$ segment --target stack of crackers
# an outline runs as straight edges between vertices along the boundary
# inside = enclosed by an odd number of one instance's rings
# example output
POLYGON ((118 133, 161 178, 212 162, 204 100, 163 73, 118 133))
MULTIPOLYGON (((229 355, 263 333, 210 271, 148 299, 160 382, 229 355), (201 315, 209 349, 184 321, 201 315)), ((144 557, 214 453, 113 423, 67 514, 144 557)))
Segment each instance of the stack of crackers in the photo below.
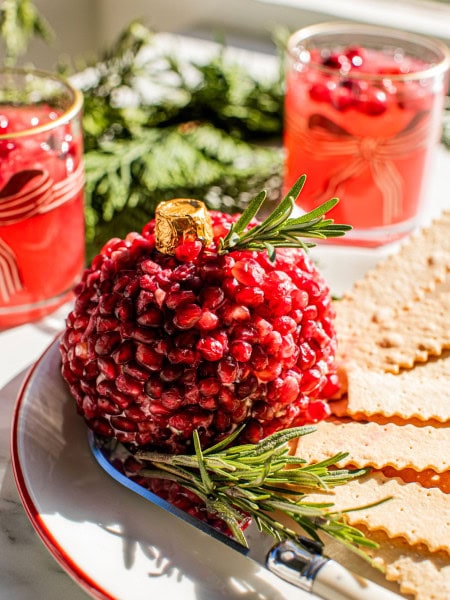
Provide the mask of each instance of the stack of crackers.
MULTIPOLYGON (((348 513, 348 521, 380 545, 373 556, 383 569, 386 580, 394 582, 398 592, 416 600, 450 600, 450 212, 446 212, 426 229, 409 237, 397 253, 384 260, 354 285, 352 289, 336 302, 336 324, 339 347, 338 356, 341 371, 342 395, 331 404, 333 417, 317 425, 317 432, 300 439, 296 453, 311 463, 327 459, 342 451, 350 454, 339 467, 371 467, 370 474, 327 492, 337 511, 366 505, 388 497, 392 499, 375 507, 348 513)), ((314 494, 308 498, 313 501, 324 501, 323 494, 314 494)))

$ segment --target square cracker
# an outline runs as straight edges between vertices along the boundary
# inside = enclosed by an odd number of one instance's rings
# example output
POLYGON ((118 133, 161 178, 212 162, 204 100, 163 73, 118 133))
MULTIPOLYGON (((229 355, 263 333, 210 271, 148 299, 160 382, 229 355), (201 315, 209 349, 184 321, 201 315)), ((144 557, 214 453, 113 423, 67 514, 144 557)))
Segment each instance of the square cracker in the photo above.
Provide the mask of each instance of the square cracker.
POLYGON ((336 323, 342 334, 348 330, 356 330, 372 319, 373 315, 378 314, 381 306, 385 312, 405 307, 414 302, 422 300, 426 295, 435 290, 437 285, 443 283, 450 268, 450 211, 445 212, 429 226, 408 237, 398 252, 379 262, 377 266, 356 282, 351 290, 344 294, 341 300, 336 303, 336 323))
POLYGON ((391 590, 417 600, 450 600, 450 557, 444 552, 429 552, 425 546, 420 544, 410 547, 406 541, 400 538, 390 539, 382 531, 370 532, 361 525, 360 530, 370 539, 379 544, 379 548, 369 551, 374 560, 384 571, 384 577, 372 572, 359 557, 353 556, 351 552, 343 549, 333 542, 327 545, 327 555, 335 559, 353 572, 362 572, 365 576, 373 579, 382 585, 386 582, 386 587, 390 587, 389 582, 396 582, 398 587, 391 590))
POLYGON ((344 467, 349 464, 363 468, 368 466, 379 469, 390 465, 398 470, 412 468, 418 471, 430 469, 440 474, 450 468, 450 426, 435 427, 429 426, 418 427, 410 424, 400 425, 389 423, 383 424, 332 419, 318 423, 316 432, 300 438, 295 452, 309 463, 329 459, 344 449, 350 454, 345 460, 335 464, 339 467, 344 467), (447 445, 448 451, 443 450, 447 445))
MULTIPOLYGON (((450 348, 450 293, 442 292, 397 310, 388 317, 384 315, 373 316, 371 321, 367 323, 363 331, 359 331, 345 340, 344 347, 340 352, 340 359, 346 362, 353 362, 370 370, 397 373, 403 368, 412 368, 416 362, 426 362, 430 356, 440 356, 444 349, 450 348)), ((339 345, 341 341, 338 328, 337 332, 339 345)))
POLYGON ((411 545, 422 543, 431 551, 443 550, 450 555, 450 495, 443 493, 439 488, 426 488, 414 482, 406 483, 398 478, 388 478, 377 471, 363 477, 349 481, 344 485, 333 488, 332 492, 314 492, 304 497, 307 502, 321 503, 328 501, 333 503, 333 507, 328 510, 335 512, 350 510, 346 515, 348 522, 355 526, 364 525, 370 531, 383 531, 391 538, 402 537, 411 545), (360 508, 383 500, 389 497, 392 499, 375 506, 360 508))
MULTIPOLYGON (((409 420, 414 418, 424 421, 435 420, 441 422, 450 421, 450 352, 446 352, 440 359, 431 359, 426 363, 416 365, 412 370, 403 370, 398 374, 379 372, 374 371, 351 362, 346 369, 347 398, 344 411, 346 415, 351 416, 361 414, 368 416, 373 415, 382 415, 386 417, 397 416, 404 420, 409 420)), ((342 415, 342 411, 336 414, 342 415)), ((337 404, 333 401, 332 406, 337 404)))

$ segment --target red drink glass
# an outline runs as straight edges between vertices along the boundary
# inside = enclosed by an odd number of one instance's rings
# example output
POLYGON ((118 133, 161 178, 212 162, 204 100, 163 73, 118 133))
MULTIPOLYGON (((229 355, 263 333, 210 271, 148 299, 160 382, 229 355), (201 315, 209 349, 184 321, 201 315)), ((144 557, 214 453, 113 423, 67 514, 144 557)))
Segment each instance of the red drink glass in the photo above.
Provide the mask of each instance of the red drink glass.
POLYGON ((289 40, 287 56, 284 141, 286 155, 284 180, 286 191, 302 173, 307 174, 307 184, 299 199, 301 209, 310 210, 331 197, 339 196, 340 202, 332 213, 336 221, 353 225, 353 230, 337 243, 377 246, 399 239, 413 229, 418 223, 426 193, 427 175, 434 151, 440 138, 450 56, 449 50, 444 44, 414 34, 367 25, 339 23, 328 23, 308 27, 293 34, 289 40))
POLYGON ((81 119, 82 97, 81 93, 59 78, 44 72, 18 70, 0 71, 0 328, 9 327, 38 319, 51 312, 70 298, 71 292, 84 267, 85 255, 84 204, 83 189, 84 180, 81 119))

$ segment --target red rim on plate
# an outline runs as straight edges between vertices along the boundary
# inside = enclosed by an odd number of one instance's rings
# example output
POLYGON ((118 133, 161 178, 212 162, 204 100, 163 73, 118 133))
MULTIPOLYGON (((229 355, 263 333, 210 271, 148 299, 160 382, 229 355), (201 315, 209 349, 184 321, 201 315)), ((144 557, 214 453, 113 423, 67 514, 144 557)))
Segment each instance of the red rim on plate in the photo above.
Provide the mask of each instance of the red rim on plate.
POLYGON ((39 365, 55 343, 59 336, 58 335, 33 365, 28 372, 22 385, 15 405, 13 417, 11 439, 11 455, 13 472, 19 495, 26 513, 41 540, 55 559, 72 578, 78 584, 93 597, 99 600, 114 600, 114 598, 105 591, 74 562, 57 541, 52 534, 42 519, 41 515, 32 498, 20 462, 18 427, 21 409, 25 393, 32 377, 39 365))

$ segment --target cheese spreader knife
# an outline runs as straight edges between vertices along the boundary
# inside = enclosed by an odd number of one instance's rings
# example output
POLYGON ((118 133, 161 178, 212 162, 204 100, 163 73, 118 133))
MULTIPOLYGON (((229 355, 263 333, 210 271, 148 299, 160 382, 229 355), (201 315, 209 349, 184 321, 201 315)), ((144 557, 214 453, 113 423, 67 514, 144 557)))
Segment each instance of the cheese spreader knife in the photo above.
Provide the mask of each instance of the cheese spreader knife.
POLYGON ((288 599, 301 598, 298 593, 299 589, 310 594, 307 598, 321 598, 327 600, 401 600, 400 596, 370 580, 353 573, 334 560, 326 557, 322 554, 320 545, 313 540, 299 535, 297 542, 286 540, 275 543, 272 537, 259 531, 251 526, 246 531, 246 537, 249 543, 249 549, 205 522, 182 510, 130 479, 114 466, 112 457, 108 455, 108 449, 97 443, 95 435, 90 431, 88 435, 90 449, 98 464, 113 478, 119 483, 147 500, 157 507, 177 517, 212 539, 211 543, 222 544, 244 556, 246 560, 254 561, 288 584, 281 590, 277 586, 277 591, 282 593, 279 597, 288 599))

